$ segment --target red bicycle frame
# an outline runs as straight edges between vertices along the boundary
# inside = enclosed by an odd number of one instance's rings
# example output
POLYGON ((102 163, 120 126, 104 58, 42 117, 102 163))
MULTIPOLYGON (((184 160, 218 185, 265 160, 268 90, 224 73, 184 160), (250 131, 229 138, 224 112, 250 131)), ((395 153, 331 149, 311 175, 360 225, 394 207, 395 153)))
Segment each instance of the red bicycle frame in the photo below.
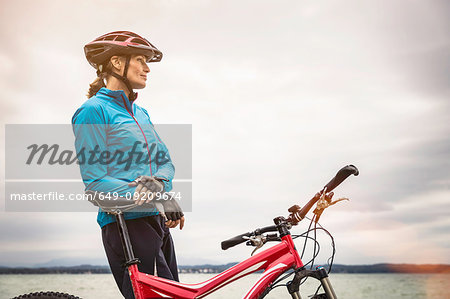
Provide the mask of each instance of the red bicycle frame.
POLYGON ((283 236, 280 243, 259 253, 204 282, 195 284, 185 284, 143 273, 139 271, 136 264, 130 265, 128 269, 136 299, 153 298, 202 298, 228 284, 247 275, 263 269, 264 271, 261 276, 254 286, 247 293, 244 298, 258 298, 273 281, 281 274, 291 268, 302 268, 303 264, 295 248, 294 243, 290 234, 283 236))
MULTIPOLYGON (((278 231, 279 235, 276 240, 281 241, 280 243, 263 251, 232 267, 204 282, 195 284, 185 284, 139 272, 138 267, 139 260, 135 258, 122 211, 113 207, 106 211, 115 213, 125 255, 126 262, 134 293, 136 299, 159 298, 202 298, 236 280, 257 271, 264 270, 261 276, 254 286, 248 291, 244 298, 258 298, 265 295, 265 292, 280 275, 289 269, 293 269, 295 273, 293 280, 286 285, 292 298, 300 298, 298 291, 301 280, 306 277, 313 277, 320 280, 325 292, 326 298, 331 299, 337 298, 329 280, 327 272, 321 267, 314 271, 305 269, 289 231, 292 225, 295 225, 304 218, 313 205, 317 203, 317 207, 314 212, 316 224, 325 208, 334 204, 342 199, 332 202, 331 199, 333 195, 331 191, 349 176, 359 174, 358 169, 351 164, 342 168, 331 181, 302 208, 294 206, 287 210, 291 213, 288 219, 278 217, 274 219, 275 226, 255 230, 254 235, 260 235, 265 232, 272 231, 278 231)), ((223 242, 221 247, 225 249, 243 242, 251 234, 247 233, 223 242)), ((104 209, 98 201, 93 200, 94 203, 104 209)), ((130 206, 126 200, 125 204, 130 206)))

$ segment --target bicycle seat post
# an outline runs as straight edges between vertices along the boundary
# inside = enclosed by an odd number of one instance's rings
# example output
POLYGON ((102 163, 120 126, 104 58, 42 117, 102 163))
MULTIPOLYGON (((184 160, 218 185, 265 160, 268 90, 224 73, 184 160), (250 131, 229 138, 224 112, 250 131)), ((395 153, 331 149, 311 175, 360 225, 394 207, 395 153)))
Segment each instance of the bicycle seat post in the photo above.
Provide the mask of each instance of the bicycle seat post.
POLYGON ((122 245, 125 255, 126 260, 125 265, 127 267, 131 265, 136 264, 140 262, 139 259, 134 257, 134 253, 132 247, 128 231, 124 217, 122 211, 119 210, 114 213, 115 215, 118 228, 122 243, 122 245))

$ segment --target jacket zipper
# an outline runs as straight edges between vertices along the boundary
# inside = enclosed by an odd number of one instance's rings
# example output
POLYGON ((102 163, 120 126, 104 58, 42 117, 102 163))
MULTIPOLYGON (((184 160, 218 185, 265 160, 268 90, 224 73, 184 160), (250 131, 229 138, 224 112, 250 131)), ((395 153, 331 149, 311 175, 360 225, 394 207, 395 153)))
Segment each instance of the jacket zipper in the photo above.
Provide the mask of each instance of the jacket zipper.
POLYGON ((150 176, 154 176, 152 174, 151 160, 151 156, 150 151, 148 146, 148 142, 144 133, 140 125, 134 116, 133 113, 128 110, 125 99, 124 98, 122 94, 121 96, 123 100, 124 105, 127 111, 136 123, 138 126, 145 140, 146 144, 147 152, 148 152, 149 160, 150 176))

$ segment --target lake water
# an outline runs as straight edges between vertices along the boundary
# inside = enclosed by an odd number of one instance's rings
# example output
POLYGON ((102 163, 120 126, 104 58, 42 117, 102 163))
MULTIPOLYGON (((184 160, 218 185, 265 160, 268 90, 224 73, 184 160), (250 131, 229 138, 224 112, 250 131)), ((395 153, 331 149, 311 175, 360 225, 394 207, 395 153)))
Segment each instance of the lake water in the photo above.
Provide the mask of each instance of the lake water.
MULTIPOLYGON (((332 274, 330 278, 339 298, 359 299, 366 298, 380 298, 384 299, 395 298, 412 298, 416 299, 425 298, 450 298, 450 274, 332 274)), ((69 293, 87 299, 96 299, 100 298, 111 299, 122 298, 116 286, 111 274, 48 274, 46 275, 0 275, 0 298, 10 298, 20 294, 43 290, 51 290, 69 293)), ((221 289, 207 298, 241 298, 258 278, 260 274, 252 274, 221 289)), ((181 282, 192 283, 200 282, 214 276, 210 274, 180 274, 181 282)), ((318 285, 315 280, 309 279, 301 288, 302 298, 306 298, 313 293, 318 285)), ((273 290, 266 298, 290 298, 284 286, 273 290)))

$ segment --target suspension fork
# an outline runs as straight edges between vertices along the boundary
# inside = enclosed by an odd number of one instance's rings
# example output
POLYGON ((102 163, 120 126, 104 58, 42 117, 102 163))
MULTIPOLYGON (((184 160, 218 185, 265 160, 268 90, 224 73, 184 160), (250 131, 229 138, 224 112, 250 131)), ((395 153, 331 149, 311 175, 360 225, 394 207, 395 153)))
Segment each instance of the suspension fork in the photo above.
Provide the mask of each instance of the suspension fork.
POLYGON ((337 299, 336 293, 335 292, 333 288, 329 279, 328 274, 324 268, 319 266, 317 270, 319 279, 321 281, 322 287, 323 287, 328 298, 329 299, 337 299))
POLYGON ((295 273, 294 278, 293 280, 288 282, 287 284, 287 288, 289 293, 292 297, 294 299, 301 299, 301 297, 299 291, 300 284, 301 280, 304 276, 301 273, 306 270, 302 270, 300 271, 295 273))
POLYGON ((328 274, 323 267, 318 267, 316 271, 311 270, 307 270, 301 267, 295 274, 294 279, 287 284, 287 288, 289 293, 293 299, 302 299, 299 293, 299 289, 300 285, 302 279, 306 277, 312 277, 319 280, 326 294, 328 299, 338 299, 329 279, 328 274))

